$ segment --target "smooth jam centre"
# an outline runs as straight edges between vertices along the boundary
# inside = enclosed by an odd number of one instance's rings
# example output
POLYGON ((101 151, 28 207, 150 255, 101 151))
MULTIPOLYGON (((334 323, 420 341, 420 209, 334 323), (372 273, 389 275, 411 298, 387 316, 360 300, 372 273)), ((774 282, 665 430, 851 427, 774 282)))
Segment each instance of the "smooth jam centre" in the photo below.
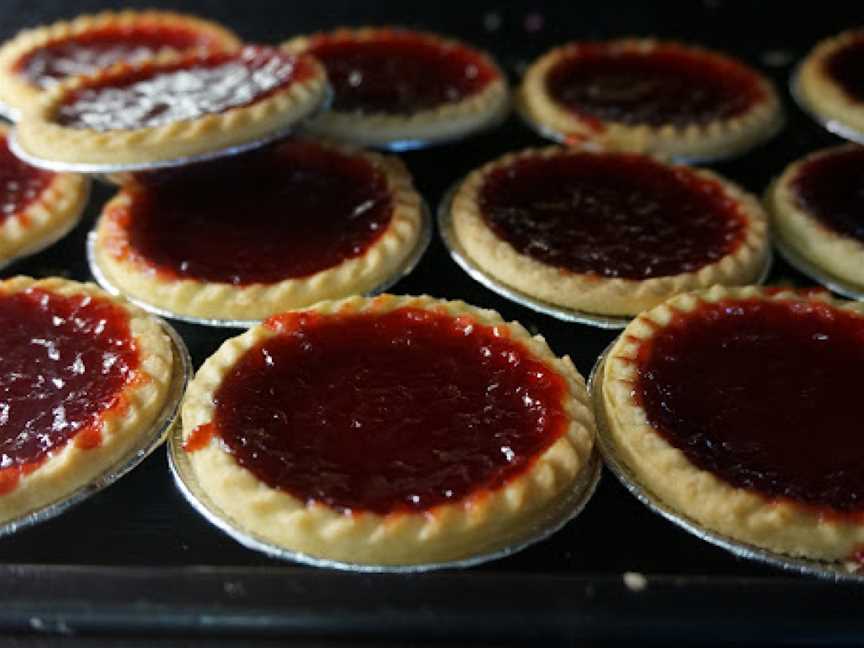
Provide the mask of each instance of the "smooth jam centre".
POLYGON ((821 304, 743 300, 701 306, 697 312, 678 317, 644 346, 638 360, 638 378, 634 386, 634 398, 645 410, 654 429, 698 467, 711 472, 736 487, 752 490, 771 498, 785 498, 840 513, 864 511, 864 436, 860 418, 861 370, 864 365, 864 318, 821 304))
POLYGON ((34 202, 53 179, 54 174, 26 164, 14 155, 8 148, 8 138, 0 133, 0 225, 8 218, 21 213, 34 202))
POLYGON ((537 456, 566 431, 566 416, 562 408, 567 383, 518 343, 466 318, 406 308, 382 315, 359 314, 322 317, 309 314, 290 314, 270 321, 281 333, 255 346, 240 358, 216 393, 215 428, 238 462, 267 484, 286 491, 304 501, 317 501, 338 509, 383 514, 400 511, 424 510, 499 486, 526 470, 537 456))
POLYGON ((132 191, 132 207, 109 214, 124 232, 121 245, 110 245, 118 257, 130 253, 171 276, 234 284, 271 283, 291 278, 308 276, 363 254, 386 230, 393 213, 392 198, 384 176, 363 158, 345 155, 310 142, 289 141, 274 148, 161 176, 165 179, 132 191))
POLYGON ((856 102, 864 102, 864 33, 863 33, 838 50, 826 60, 825 64, 827 72, 834 80, 838 82, 848 96, 856 102))
POLYGON ((740 243, 744 234, 744 221, 735 204, 719 183, 704 179, 686 168, 665 166, 646 157, 622 154, 576 154, 524 158, 490 173, 480 191, 481 212, 492 229, 518 251, 544 263, 573 272, 612 278, 643 279, 696 271, 732 252, 740 243))
POLYGON ((823 224, 841 235, 850 236, 864 242, 864 147, 854 147, 820 156, 802 165, 793 184, 796 199, 800 207, 820 220, 823 224))
POLYGON ((322 37, 312 45, 309 52, 320 59, 326 68, 329 80, 334 90, 333 109, 341 111, 359 111, 398 114, 408 114, 456 102, 478 92, 498 76, 497 71, 488 64, 484 58, 465 47, 446 45, 427 37, 409 34, 394 33, 379 36, 372 40, 351 40, 334 37, 322 37))
POLYGON ((572 111, 606 121, 635 125, 644 124, 649 126, 704 124, 741 115, 761 98, 763 93, 754 74, 736 62, 677 48, 660 49, 649 53, 623 52, 612 53, 601 46, 588 45, 579 48, 579 52, 562 60, 552 67, 547 78, 547 88, 552 97, 572 111))
POLYGON ((70 439, 97 422, 99 416, 118 403, 118 398, 125 385, 135 376, 138 365, 138 353, 133 345, 125 312, 108 301, 86 296, 61 296, 35 289, 0 297, 0 328, 4 336, 3 352, 0 356, 0 471, 38 462, 54 449, 64 446, 70 439))

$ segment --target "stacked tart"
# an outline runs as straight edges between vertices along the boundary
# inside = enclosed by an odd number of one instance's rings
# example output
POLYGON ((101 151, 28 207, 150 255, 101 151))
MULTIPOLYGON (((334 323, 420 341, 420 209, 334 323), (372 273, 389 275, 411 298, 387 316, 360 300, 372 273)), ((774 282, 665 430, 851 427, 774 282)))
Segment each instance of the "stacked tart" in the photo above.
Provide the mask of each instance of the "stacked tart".
POLYGON ((396 274, 418 245, 423 217, 421 201, 403 164, 398 159, 307 139, 292 139, 240 156, 170 171, 132 176, 105 207, 96 231, 94 261, 105 280, 128 296, 174 314, 196 317, 236 320, 260 319, 284 310, 308 305, 320 300, 371 291, 396 274))
POLYGON ((124 11, 81 16, 69 22, 60 22, 22 32, 0 48, 0 101, 17 114, 34 108, 47 89, 73 77, 96 73, 119 62, 135 63, 151 58, 161 53, 203 50, 234 49, 240 42, 230 31, 215 23, 191 16, 161 11, 124 11))
POLYGON ((340 29, 340 30, 295 38, 283 46, 289 52, 311 54, 323 63, 334 92, 331 110, 317 117, 308 126, 311 132, 363 145, 404 148, 459 138, 495 124, 507 113, 509 92, 506 78, 491 57, 464 44, 429 33, 393 28, 340 29))
POLYGON ((530 336, 519 324, 507 324, 494 312, 475 309, 461 302, 385 295, 321 303, 310 309, 280 314, 228 341, 204 363, 191 384, 182 410, 184 446, 198 483, 231 524, 261 541, 323 560, 382 565, 430 563, 461 559, 501 549, 532 530, 583 475, 593 448, 594 428, 583 381, 568 358, 556 359, 542 338, 530 336))
POLYGON ((20 256, 40 250, 69 231, 77 222, 83 210, 88 194, 88 181, 83 176, 69 173, 54 173, 30 166, 13 155, 8 146, 8 129, 0 125, 0 264, 4 264, 20 256))
POLYGON ((782 123, 782 115, 776 91, 765 77, 730 57, 703 49, 649 39, 625 39, 606 42, 575 42, 551 50, 530 66, 522 82, 519 99, 523 114, 543 131, 562 141, 579 144, 590 142, 609 149, 659 153, 691 159, 720 158, 743 152, 773 134, 782 123))
POLYGON ((841 129, 831 128, 841 134, 855 133, 857 139, 864 137, 864 64, 864 28, 844 32, 819 43, 802 62, 796 84, 796 91, 803 104, 818 117, 827 122, 839 125, 841 129))
POLYGON ((3 352, 0 356, 0 523, 12 520, 71 495, 113 466, 140 443, 151 430, 166 402, 174 361, 172 345, 158 321, 93 286, 60 279, 35 280, 25 277, 17 277, 0 282, 0 319, 4 333, 3 352))
POLYGON ((611 451, 623 461, 641 485, 692 521, 732 538, 776 552, 822 560, 858 562, 864 541, 864 445, 861 441, 858 405, 861 367, 864 362, 864 306, 830 300, 826 293, 802 293, 754 288, 718 288, 679 296, 636 317, 608 352, 598 386, 611 451))
POLYGON ((768 191, 767 201, 772 211, 775 227, 784 244, 816 267, 850 285, 864 289, 864 146, 845 145, 816 152, 790 165, 768 191))
POLYGON ((603 153, 549 147, 507 155, 471 173, 455 192, 451 207, 453 229, 459 246, 484 272, 534 298, 582 312, 606 315, 635 315, 677 293, 718 284, 732 285, 754 283, 763 274, 768 256, 767 219, 757 200, 712 172, 666 163, 648 156, 629 153, 603 153))

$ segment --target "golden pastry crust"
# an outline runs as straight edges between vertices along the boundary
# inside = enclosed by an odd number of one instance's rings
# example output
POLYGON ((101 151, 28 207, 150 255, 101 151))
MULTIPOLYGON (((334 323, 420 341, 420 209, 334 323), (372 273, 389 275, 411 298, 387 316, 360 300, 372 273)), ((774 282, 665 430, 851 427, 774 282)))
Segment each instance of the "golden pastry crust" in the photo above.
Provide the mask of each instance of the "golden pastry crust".
MULTIPOLYGON (((206 446, 187 455, 200 485, 225 515, 246 531, 284 548, 319 558, 364 564, 403 565, 455 560, 500 549, 507 541, 541 519, 544 511, 571 488, 588 463, 594 444, 594 421, 583 380, 567 357, 557 359, 540 336, 533 337, 518 323, 506 324, 495 311, 477 309, 461 302, 436 300, 428 297, 382 295, 375 298, 357 298, 317 304, 312 310, 321 315, 357 312, 383 313, 406 307, 427 309, 469 318, 485 325, 498 327, 566 380, 569 393, 562 404, 570 420, 568 431, 541 454, 527 471, 496 489, 479 493, 425 512, 382 515, 368 512, 348 516, 321 503, 307 504, 287 493, 262 484, 251 472, 241 467, 214 436, 206 446)), ((213 421, 214 411, 213 395, 228 371, 248 349, 276 332, 262 324, 227 342, 205 362, 190 385, 182 409, 183 436, 186 440, 195 428, 213 421)))
POLYGON ((856 41, 864 41, 864 29, 859 28, 841 33, 818 43, 801 64, 795 86, 798 99, 812 112, 826 120, 835 121, 850 129, 864 133, 864 103, 857 101, 848 95, 840 84, 831 77, 826 70, 826 64, 829 58, 844 47, 856 41))
MULTIPOLYGON (((60 21, 49 25, 23 31, 0 47, 0 101, 19 113, 27 111, 35 107, 45 93, 43 88, 33 83, 17 71, 16 66, 24 57, 39 49, 79 38, 94 32, 113 29, 124 30, 134 27, 181 28, 194 32, 211 41, 213 48, 234 49, 240 45, 240 41, 232 32, 215 22, 176 12, 148 10, 144 11, 125 10, 118 12, 107 12, 91 15, 82 15, 70 21, 60 21)), ((161 52, 175 51, 166 46, 161 52)))
POLYGON ((126 185, 104 208, 96 229, 95 262, 107 280, 126 295, 170 312, 186 316, 235 320, 261 319, 285 310, 303 307, 325 299, 333 299, 371 291, 397 272, 417 246, 422 230, 424 218, 422 200, 414 188, 411 176, 404 164, 396 157, 361 151, 337 144, 317 142, 326 149, 365 160, 384 177, 392 199, 393 211, 387 228, 362 255, 344 260, 339 264, 306 277, 290 278, 278 282, 241 285, 167 277, 156 271, 149 261, 132 252, 128 231, 121 222, 135 196, 135 185, 126 185))
POLYGON ((757 492, 735 487, 691 463, 682 452, 667 442, 650 424, 643 408, 634 402, 632 392, 637 369, 634 360, 641 346, 669 323, 673 316, 692 312, 702 304, 732 299, 755 299, 806 303, 816 301, 830 304, 835 308, 864 317, 864 305, 833 300, 825 293, 797 293, 793 291, 769 291, 755 287, 729 289, 719 286, 706 291, 681 295, 637 317, 617 340, 607 355, 602 375, 598 376, 603 408, 597 417, 603 417, 611 445, 619 460, 623 460, 641 483, 667 504, 703 526, 738 540, 777 552, 826 560, 847 560, 864 542, 864 525, 840 516, 830 517, 791 500, 770 500, 757 492))
MULTIPOLYGON (((572 154, 568 148, 548 147, 508 154, 472 172, 454 193, 451 208, 453 230, 459 244, 473 261, 498 280, 532 297, 557 305, 583 312, 607 315, 634 315, 661 302, 675 294, 718 284, 731 285, 753 283, 763 274, 770 250, 768 236, 767 217, 758 201, 732 183, 707 170, 676 167, 717 183, 738 207, 741 215, 746 221, 742 241, 734 251, 697 271, 645 279, 607 278, 589 274, 579 274, 546 264, 518 251, 489 227, 479 205, 479 194, 488 175, 495 170, 526 158, 549 157, 572 154)), ((580 154, 605 155, 581 150, 580 154)))
POLYGON ((131 64, 121 63, 91 76, 73 78, 48 91, 44 100, 17 124, 16 133, 17 142, 25 154, 59 163, 96 164, 130 164, 151 163, 204 154, 233 146, 239 146, 282 131, 316 111, 326 99, 328 88, 324 68, 311 57, 302 57, 302 63, 310 69, 309 75, 250 103, 218 112, 206 113, 198 117, 149 127, 99 131, 61 126, 56 119, 57 112, 68 97, 81 90, 123 79, 139 70, 162 70, 167 72, 190 67, 213 56, 253 55, 254 51, 243 49, 233 53, 201 54, 197 53, 185 54, 166 53, 142 63, 131 64))
POLYGON ((768 190, 766 201, 772 216, 772 223, 778 235, 786 245, 815 265, 844 281, 864 288, 864 243, 854 238, 835 231, 824 224, 814 215, 808 212, 800 203, 794 185, 803 167, 813 160, 859 148, 855 145, 843 145, 815 152, 789 165, 768 190))
POLYGON ((98 423, 101 436, 100 445, 84 450, 73 439, 50 454, 46 460, 31 472, 22 474, 12 490, 0 496, 0 522, 9 521, 68 496, 97 477, 123 457, 151 427, 164 406, 171 380, 174 359, 171 342, 158 321, 134 307, 109 295, 94 285, 55 278, 37 280, 27 277, 19 276, 0 282, 0 294, 9 295, 33 289, 37 289, 64 296, 85 295, 111 302, 128 312, 130 333, 139 353, 139 366, 134 377, 127 382, 119 396, 126 405, 103 412, 98 423))
POLYGON ((518 107, 530 121, 551 132, 556 133, 568 144, 593 145, 602 149, 654 153, 690 159, 714 159, 739 154, 773 135, 783 123, 782 108, 775 88, 769 80, 724 55, 700 48, 650 39, 618 39, 602 44, 612 56, 619 53, 634 52, 649 56, 656 50, 673 48, 708 59, 739 66, 753 74, 764 97, 742 115, 703 124, 653 126, 646 124, 631 124, 581 117, 560 104, 547 90, 547 75, 560 61, 577 55, 587 43, 572 43, 551 50, 535 61, 526 71, 517 96, 518 107))
POLYGON ((283 44, 282 48, 294 53, 307 52, 315 41, 323 37, 357 42, 372 41, 382 37, 403 34, 421 38, 446 49, 458 48, 465 49, 482 58, 486 65, 497 72, 497 76, 480 91, 460 100, 407 115, 383 113, 346 112, 331 110, 316 117, 305 126, 308 132, 364 146, 385 146, 395 141, 443 141, 463 137, 493 125, 505 117, 509 109, 509 86, 505 76, 493 59, 487 54, 476 50, 461 42, 430 33, 390 27, 380 28, 364 27, 355 29, 343 28, 328 32, 293 38, 283 44))
MULTIPOLYGON (((55 173, 36 199, 19 212, 7 215, 0 226, 0 264, 7 263, 16 258, 38 251, 73 228, 78 221, 86 204, 89 192, 89 181, 85 176, 69 173, 55 173)), ((0 146, 6 146, 8 127, 0 125, 0 146)))

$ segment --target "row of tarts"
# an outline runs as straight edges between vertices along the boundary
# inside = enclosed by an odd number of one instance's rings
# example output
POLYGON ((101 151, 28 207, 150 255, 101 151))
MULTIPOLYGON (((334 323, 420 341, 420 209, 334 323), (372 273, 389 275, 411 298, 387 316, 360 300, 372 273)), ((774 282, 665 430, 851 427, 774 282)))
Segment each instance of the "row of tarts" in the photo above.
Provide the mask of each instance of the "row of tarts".
MULTIPOLYGON (((193 497, 205 498, 225 526, 255 546, 287 549, 294 556, 336 565, 437 565, 504 553, 568 519, 591 489, 598 438, 653 494, 696 523, 739 542, 794 556, 856 565, 864 542, 860 499, 864 494, 854 401, 864 349, 864 309, 818 294, 754 287, 769 260, 768 222, 759 201, 715 174, 604 146, 569 129, 572 146, 513 153, 476 170, 457 186, 442 212, 460 249, 488 275, 539 300, 590 314, 635 316, 598 365, 591 396, 569 358, 557 358, 539 335, 461 302, 391 295, 361 297, 400 273, 423 235, 424 208, 406 168, 395 158, 311 138, 292 138, 240 155, 159 172, 114 175, 121 188, 104 209, 90 247, 94 270, 112 290, 160 312, 218 320, 265 320, 225 344, 204 363, 185 392, 178 455, 195 482, 193 497), (287 208, 300 217, 279 221, 274 215, 287 208)), ((5 431, 0 448, 0 518, 14 522, 76 491, 133 454, 174 402, 183 345, 164 324, 115 295, 67 280, 15 277, 4 282, 0 310, 5 332, 0 423, 5 431)), ((66 163, 123 163, 202 153, 213 128, 159 130, 162 145, 112 121, 155 117, 129 111, 129 97, 109 85, 124 68, 73 80, 23 115, 17 133, 26 156, 40 109, 71 105, 46 141, 64 142, 63 129, 93 133, 66 150, 39 148, 36 155, 66 163)), ((855 201, 861 190, 862 149, 842 146, 791 165, 767 195, 778 233, 826 267, 844 245, 846 263, 829 269, 857 282, 855 201)), ((4 150, 6 228, 46 228, 20 249, 33 248, 73 224, 87 197, 81 176, 35 169, 4 150)), ((356 113, 351 133, 374 133, 356 113)), ((216 102, 221 134, 226 123, 222 93, 216 102)), ((594 132, 619 132, 581 116, 594 132)), ((679 70, 682 54, 677 45, 670 56, 679 70)), ((398 140, 432 137, 399 131, 398 140)), ((642 124, 639 147, 650 140, 642 124)), ((257 77, 266 86, 272 70, 257 77)))

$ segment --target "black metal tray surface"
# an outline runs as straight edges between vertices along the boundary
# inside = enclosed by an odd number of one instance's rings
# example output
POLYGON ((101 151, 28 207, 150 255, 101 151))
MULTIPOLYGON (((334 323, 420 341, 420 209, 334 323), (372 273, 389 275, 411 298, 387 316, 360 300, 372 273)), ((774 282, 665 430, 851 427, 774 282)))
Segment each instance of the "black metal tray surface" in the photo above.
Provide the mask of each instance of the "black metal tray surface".
MULTIPOLYGON (((350 640, 561 639, 573 641, 637 638, 659 642, 733 639, 755 642, 853 642, 864 637, 860 589, 791 575, 734 557, 691 536, 649 511, 607 474, 582 515, 550 539, 506 559, 466 571, 407 576, 332 573, 278 562, 246 549, 212 527, 182 499, 170 477, 163 448, 118 483, 60 517, 0 541, 0 637, 22 633, 202 635, 245 637, 261 634, 350 640)), ((789 120, 775 139, 739 159, 711 166, 758 194, 787 163, 807 152, 840 141, 795 108, 785 89, 792 65, 820 38, 864 21, 862 6, 828 3, 661 2, 432 2, 319 0, 310 2, 192 0, 172 3, 151 0, 124 5, 168 7, 198 13, 224 22, 249 41, 276 42, 295 34, 346 24, 404 24, 452 34, 492 51, 515 80, 535 55, 569 39, 653 34, 697 43, 734 53, 773 77, 784 94, 789 120)), ((437 235, 415 271, 392 288, 395 293, 428 293, 495 309, 545 336, 556 353, 570 355, 584 376, 617 332, 557 320, 504 300, 471 279, 452 261, 437 235)), ((463 142, 403 155, 433 210, 449 185, 475 167, 509 150, 545 144, 513 116, 497 130, 463 142)), ((44 252, 3 270, 3 277, 18 273, 90 279, 85 258, 85 235, 114 188, 97 182, 83 221, 68 237, 44 252)), ((1 38, 9 37, 23 27, 119 5, 111 1, 7 0, 2 3, 1 38)), ((233 332, 176 322, 197 366, 233 332)), ((769 281, 813 285, 778 257, 769 281)))

